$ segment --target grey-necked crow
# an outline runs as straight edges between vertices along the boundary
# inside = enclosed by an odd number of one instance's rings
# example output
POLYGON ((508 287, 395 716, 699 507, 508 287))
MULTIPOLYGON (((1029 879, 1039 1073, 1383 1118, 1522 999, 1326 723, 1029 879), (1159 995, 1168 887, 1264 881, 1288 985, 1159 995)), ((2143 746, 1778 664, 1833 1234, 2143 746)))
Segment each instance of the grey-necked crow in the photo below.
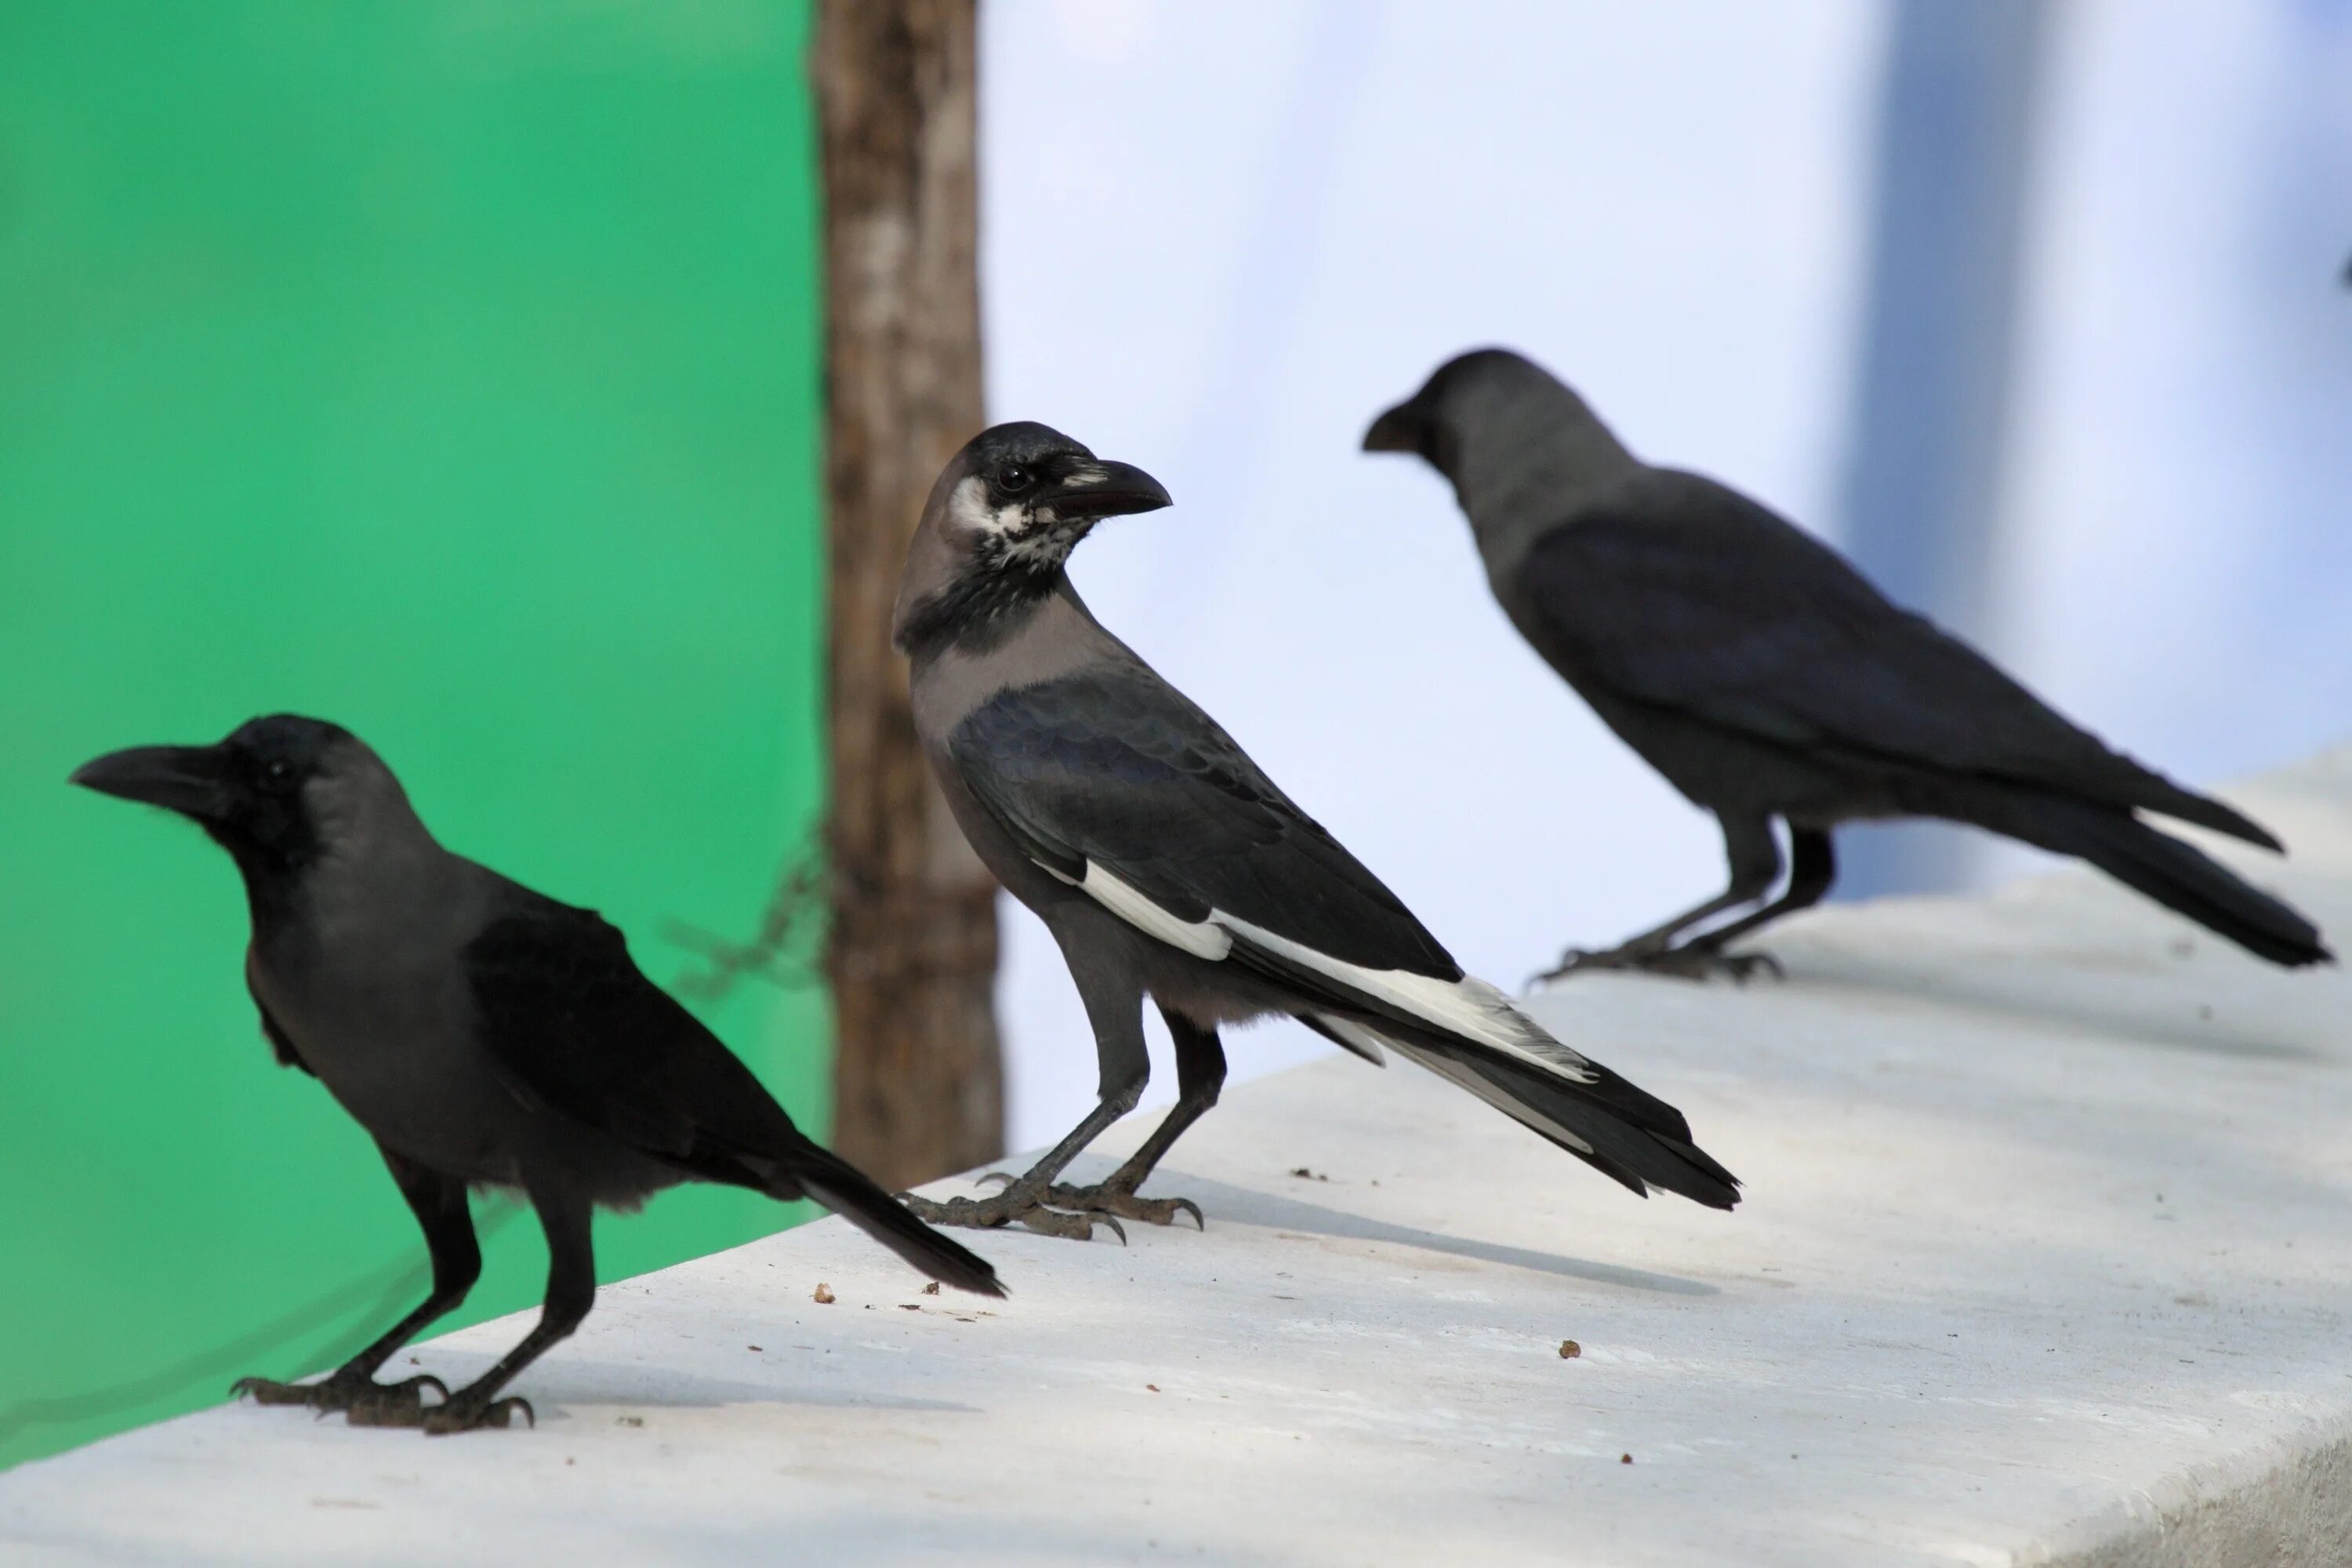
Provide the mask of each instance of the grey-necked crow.
POLYGON ((959 823, 992 873, 1042 919, 1059 942, 1097 1039, 1100 1102, 1069 1135, 1000 1194, 917 1207, 934 1221, 1089 1234, 1092 1212, 1167 1224, 1188 1201, 1139 1199, 1136 1189, 1177 1137, 1215 1101, 1226 1069, 1217 1027, 1284 1013, 1376 1064, 1391 1048, 1474 1093, 1640 1194, 1658 1186, 1722 1209, 1738 1201, 1738 1181, 1696 1145, 1681 1113, 1548 1035, 1493 986, 1466 974, 1388 889, 1286 796, 1217 724, 1090 616, 1064 572, 1066 557, 1100 519, 1169 506, 1160 483, 1038 424, 999 425, 971 440, 939 478, 914 540, 896 609, 895 641, 911 661, 914 722, 959 823), (1181 1099, 1134 1156, 1097 1186, 1056 1184, 1066 1163, 1137 1101, 1150 1071, 1140 1014, 1147 994, 1158 1005, 1175 1042, 1181 1099))
POLYGON ((986 1295, 1003 1294, 990 1265, 923 1223, 862 1173, 806 1138, 743 1065, 682 1006, 637 971, 621 933, 591 910, 562 905, 442 848, 419 820, 397 780, 374 752, 341 727, 279 715, 249 721, 216 745, 142 747, 101 756, 73 773, 74 784, 188 816, 232 856, 247 890, 252 931, 244 973, 279 1063, 311 1073, 370 1133, 424 1231, 434 1268, 430 1296, 416 1310, 327 1379, 301 1385, 247 1377, 235 1390, 262 1402, 344 1411, 351 1422, 451 1432, 532 1415, 526 1400, 497 1397, 511 1378, 583 1321, 594 1300, 592 1209, 633 1209, 657 1191, 693 1179, 746 1187, 782 1200, 811 1197, 834 1209, 931 1278, 986 1295), (380 1384, 373 1374, 398 1348, 464 1300, 481 1267, 466 1194, 470 1184, 520 1189, 536 1209, 551 1253, 541 1320, 514 1351, 455 1394, 431 1375, 380 1384))
POLYGON ((1888 601, 1837 553, 1744 495, 1695 474, 1652 467, 1630 452, 1572 390, 1517 353, 1491 348, 1457 356, 1369 428, 1365 449, 1419 454, 1453 483, 1496 596, 1517 629, 1625 742, 1722 825, 1731 875, 1726 892, 1604 952, 1570 950, 1556 971, 1619 966, 1696 975, 1719 967, 1739 976, 1769 957, 1725 952, 1725 943, 1822 897, 1834 877, 1831 829, 1848 820, 1919 816, 1961 821, 2084 860, 2270 962, 2293 967, 2328 959, 2314 924, 2189 846, 2145 825, 2135 813, 2165 815, 2276 850, 2275 837, 2230 806, 2187 791, 2077 728, 1964 643, 1888 601), (1787 889, 1765 902, 1782 869, 1773 818, 1787 824, 1790 846, 1787 889), (1748 903, 1748 914, 1676 942, 1692 927, 1748 903))

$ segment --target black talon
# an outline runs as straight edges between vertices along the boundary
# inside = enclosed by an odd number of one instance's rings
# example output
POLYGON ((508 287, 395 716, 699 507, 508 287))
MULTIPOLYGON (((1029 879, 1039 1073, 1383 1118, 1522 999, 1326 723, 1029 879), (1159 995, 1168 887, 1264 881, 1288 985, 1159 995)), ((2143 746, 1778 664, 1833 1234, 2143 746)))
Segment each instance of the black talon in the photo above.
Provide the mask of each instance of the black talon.
POLYGON ((494 1426, 499 1429, 510 1428, 512 1417, 519 1412, 532 1429, 536 1426, 535 1410, 527 1399, 513 1395, 484 1402, 477 1408, 467 1409, 462 1397, 457 1401, 435 1406, 427 1412, 420 1424, 428 1436, 447 1436, 461 1432, 494 1426))
POLYGON ((1727 953, 1712 943, 1696 942, 1675 947, 1626 947, 1599 952, 1570 948, 1555 969, 1532 978, 1530 984, 1546 984, 1588 969, 1651 973, 1698 982, 1718 973, 1742 984, 1758 973, 1767 973, 1778 979, 1785 979, 1785 971, 1771 954, 1759 952, 1727 953))
POLYGON ((251 1398, 259 1405, 308 1406, 318 1419, 340 1411, 351 1425, 368 1426, 420 1426, 427 1411, 442 1408, 448 1397, 447 1386, 436 1376, 424 1373, 394 1383, 379 1383, 354 1363, 319 1382, 305 1384, 285 1383, 260 1377, 242 1377, 230 1386, 232 1399, 251 1398), (429 1385, 440 1397, 442 1405, 426 1405, 422 1392, 429 1385))
POLYGON ((1012 1185, 1016 1179, 1013 1175, 1003 1172, 988 1172, 976 1178, 976 1184, 985 1184, 992 1182, 1001 1184, 1008 1187, 1012 1185))

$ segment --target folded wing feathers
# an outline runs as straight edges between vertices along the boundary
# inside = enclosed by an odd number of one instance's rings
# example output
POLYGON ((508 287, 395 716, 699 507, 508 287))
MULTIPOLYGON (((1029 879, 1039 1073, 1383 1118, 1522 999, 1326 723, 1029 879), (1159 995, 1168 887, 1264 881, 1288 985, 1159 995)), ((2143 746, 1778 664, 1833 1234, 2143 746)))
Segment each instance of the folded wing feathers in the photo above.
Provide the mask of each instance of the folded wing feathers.
POLYGON ((1412 1043, 1380 1035, 1374 1031, 1327 1015, 1318 1015, 1318 1021, 1328 1027, 1359 1037, 1374 1051, 1385 1044, 1418 1065, 1465 1090, 1500 1111, 1580 1153, 1590 1156, 1595 1153, 1591 1143, 1520 1099, 1512 1095, 1460 1063, 1412 1043))
POLYGON ((1227 958, 1236 938, 1395 1007, 1440 1031, 1490 1047, 1546 1072, 1585 1085, 1599 1081, 1587 1058, 1549 1036, 1495 986, 1472 975, 1451 981, 1402 970, 1375 970, 1342 961, 1213 908, 1205 921, 1187 921, 1163 909, 1145 894, 1097 862, 1089 861, 1080 888, 1128 923, 1177 948, 1214 963, 1227 958))
POLYGON ((1319 1013, 1305 1016, 1311 1025, 1344 1048, 1375 1066, 1386 1067, 1384 1047, 1388 1042, 1371 1029, 1354 1021, 1331 1015, 1319 1013))
POLYGON ((1471 976, 1451 981, 1402 970, 1377 970, 1349 963, 1213 908, 1203 921, 1186 921, 1100 865, 1090 860, 1076 885, 1128 923, 1173 946, 1213 962, 1238 959, 1235 947, 1297 973, 1314 973, 1391 1012, 1394 1025, 1318 1010, 1301 1013, 1301 1020, 1345 1048, 1379 1064, 1385 1049, 1396 1051, 1563 1147, 1639 1194, 1662 1187, 1713 1207, 1728 1209, 1738 1202, 1738 1181, 1694 1144, 1681 1113, 1552 1038, 1491 984, 1471 976))

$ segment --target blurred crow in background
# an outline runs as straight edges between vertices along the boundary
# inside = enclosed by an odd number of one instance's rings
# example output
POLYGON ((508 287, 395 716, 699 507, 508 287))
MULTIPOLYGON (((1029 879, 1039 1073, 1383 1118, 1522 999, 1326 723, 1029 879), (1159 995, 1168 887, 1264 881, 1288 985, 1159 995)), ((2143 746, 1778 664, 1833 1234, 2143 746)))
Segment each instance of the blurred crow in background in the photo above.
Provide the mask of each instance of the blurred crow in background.
POLYGON ((1726 952, 1726 943, 1822 898, 1834 878, 1831 829, 1850 820, 1919 816, 1961 821, 2087 862, 2271 963, 2297 967, 2330 958, 2314 924, 2185 843, 2145 825, 2136 813, 2164 815, 2278 851, 2274 837, 2229 806, 2183 789, 2074 726, 1968 646, 1885 599, 1841 556, 1752 500, 1701 476, 1649 466, 1629 451, 1571 389, 1517 353, 1491 348, 1457 356, 1369 428, 1364 449, 1419 454, 1454 483, 1496 594, 1516 627, 1625 742, 1722 825, 1731 875, 1726 892, 1604 952, 1570 950, 1552 976, 1584 968, 1636 968, 1697 977, 1717 968, 1741 977, 1769 957, 1726 952), (1782 872, 1773 818, 1788 825, 1789 881, 1779 898, 1765 901, 1782 872), (1758 906, 1736 920, 1686 935, 1704 922, 1745 905, 1758 906))
POLYGON ((1100 1102, 1070 1134, 1001 1194, 916 1206, 926 1218, 965 1225, 1023 1224, 1058 1235, 1087 1236, 1096 1213, 1167 1224, 1189 1201, 1139 1199, 1136 1189, 1179 1135, 1216 1100, 1226 1069, 1217 1028, 1283 1013, 1376 1064, 1391 1048, 1467 1089, 1640 1194, 1655 1186, 1727 1210, 1738 1199, 1736 1178, 1696 1146, 1681 1113, 1550 1037, 1492 986, 1466 974, 1388 889, 1279 790, 1226 733, 1091 616, 1064 573, 1066 557, 1100 519, 1169 506, 1161 485, 1038 424, 1007 424, 975 437, 939 478, 913 542, 896 610, 894 640, 911 661, 915 725, 961 826, 993 874, 1042 919, 1061 947, 1097 1039, 1100 1102), (1098 1185, 1057 1184, 1066 1163, 1138 1100, 1150 1072, 1140 1011, 1147 995, 1157 1004, 1175 1042, 1180 1100, 1137 1152, 1098 1185))
POLYGON ((280 715, 249 721, 215 746, 157 746, 114 752, 82 766, 72 783, 190 816, 232 857, 246 883, 253 928, 245 976, 279 1062, 314 1075, 372 1136, 425 1233, 434 1268, 430 1296, 415 1310, 328 1378, 302 1385, 247 1377, 235 1388, 262 1402, 345 1412, 350 1422, 450 1432, 532 1416, 526 1400, 498 1397, 500 1388, 587 1316, 596 1289, 590 1226, 595 1205, 631 1211, 657 1191, 695 1179, 746 1187, 782 1200, 815 1198, 928 1275, 970 1291, 1003 1294, 991 1266, 920 1221, 859 1172, 806 1138, 743 1065, 692 1016, 637 971, 621 933, 590 910, 562 905, 442 848, 415 814, 399 782, 371 748, 333 724, 280 715), (535 1208, 551 1251, 542 1317, 527 1337, 481 1377, 454 1394, 431 1375, 379 1384, 373 1374, 397 1349, 463 1300, 481 1269, 467 1189, 478 1184, 520 1189, 535 1208))

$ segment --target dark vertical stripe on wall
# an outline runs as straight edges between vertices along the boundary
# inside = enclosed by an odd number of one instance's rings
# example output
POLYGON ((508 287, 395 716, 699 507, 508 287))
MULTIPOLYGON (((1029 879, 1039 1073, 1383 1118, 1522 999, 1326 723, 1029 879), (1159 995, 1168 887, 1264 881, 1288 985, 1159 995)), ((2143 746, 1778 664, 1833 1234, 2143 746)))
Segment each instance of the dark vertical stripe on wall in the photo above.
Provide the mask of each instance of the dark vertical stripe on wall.
MULTIPOLYGON (((1844 545, 1864 572, 1894 597, 1974 640, 1982 634, 2016 322, 2021 241, 2033 105, 2050 19, 2044 0, 1896 0, 1880 110, 1866 311, 1854 392, 1852 453, 1843 492, 1844 545)), ((1842 894, 1851 897, 1951 886, 1962 873, 1967 844, 1956 828, 1908 826, 1855 831, 1842 848, 1842 894)))

